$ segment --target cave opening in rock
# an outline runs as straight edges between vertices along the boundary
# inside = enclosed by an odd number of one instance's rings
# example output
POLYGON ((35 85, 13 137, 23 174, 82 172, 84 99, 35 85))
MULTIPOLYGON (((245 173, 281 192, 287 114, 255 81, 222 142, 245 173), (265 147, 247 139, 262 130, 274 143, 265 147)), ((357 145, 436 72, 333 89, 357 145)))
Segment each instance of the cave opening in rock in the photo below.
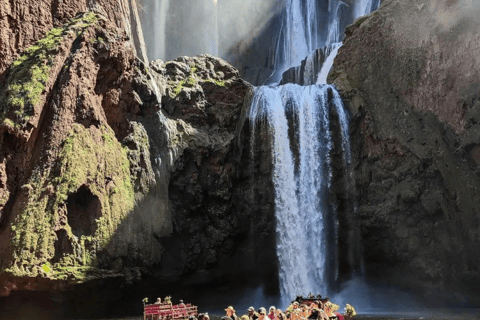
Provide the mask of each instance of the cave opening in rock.
POLYGON ((55 250, 55 254, 53 259, 52 262, 54 263, 58 263, 63 256, 68 254, 72 254, 73 252, 73 247, 66 231, 66 230, 62 229, 55 232, 57 239, 55 242, 54 246, 55 250))
POLYGON ((87 186, 82 186, 74 193, 69 195, 67 201, 67 214, 68 222, 75 236, 80 237, 83 235, 93 235, 96 230, 96 223, 95 219, 99 218, 101 214, 101 203, 98 197, 91 192, 87 186))

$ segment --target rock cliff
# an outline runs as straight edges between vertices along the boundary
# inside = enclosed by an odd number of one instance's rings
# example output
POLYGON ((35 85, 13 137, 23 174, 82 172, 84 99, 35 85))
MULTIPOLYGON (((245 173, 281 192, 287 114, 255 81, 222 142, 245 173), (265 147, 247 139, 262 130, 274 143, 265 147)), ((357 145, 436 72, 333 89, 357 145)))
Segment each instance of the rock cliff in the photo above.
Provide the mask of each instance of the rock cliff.
MULTIPOLYGON (((137 283, 147 275, 159 282, 180 285, 223 282, 226 277, 234 275, 237 282, 244 284, 266 279, 274 285, 276 280, 273 228, 272 188, 264 188, 258 192, 265 200, 256 203, 250 195, 253 191, 250 182, 256 171, 255 167, 241 168, 249 159, 251 153, 242 146, 248 145, 248 124, 244 126, 251 86, 239 78, 238 71, 223 60, 209 56, 191 58, 183 57, 170 62, 154 61, 148 64, 142 63, 141 26, 135 26, 135 2, 119 2, 126 7, 121 10, 112 2, 66 3, 46 2, 38 7, 29 3, 3 5, 2 23, 11 22, 2 31, 0 142, 0 295, 4 296, 15 290, 66 290, 77 284, 102 279, 120 279, 120 283, 137 283), (18 24, 24 18, 28 23, 18 24)), ((256 177, 262 188, 269 183, 269 170, 256 177)))
POLYGON ((385 0, 378 11, 357 21, 347 29, 345 42, 337 57, 329 79, 341 92, 352 114, 351 132, 356 186, 354 193, 358 202, 358 212, 347 214, 351 220, 356 216, 363 248, 345 244, 343 250, 362 251, 368 276, 434 296, 438 290, 476 299, 480 298, 476 289, 480 284, 479 253, 480 182, 479 167, 480 133, 478 125, 480 118, 479 90, 480 82, 478 49, 480 45, 478 7, 469 1, 385 0))

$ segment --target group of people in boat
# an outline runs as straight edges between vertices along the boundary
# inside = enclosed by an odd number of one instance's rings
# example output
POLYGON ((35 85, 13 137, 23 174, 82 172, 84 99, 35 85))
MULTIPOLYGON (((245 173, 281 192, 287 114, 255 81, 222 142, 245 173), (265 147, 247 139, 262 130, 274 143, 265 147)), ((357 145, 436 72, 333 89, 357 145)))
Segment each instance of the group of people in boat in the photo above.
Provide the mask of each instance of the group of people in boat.
MULTIPOLYGON (((226 314, 222 318, 222 320, 351 320, 356 314, 355 310, 351 305, 347 304, 343 314, 338 313, 339 306, 329 301, 329 298, 322 298, 321 295, 313 296, 311 293, 306 299, 299 295, 284 311, 273 306, 266 310, 263 306, 257 310, 252 306, 247 309, 245 314, 241 316, 237 316, 236 311, 232 305, 225 309, 226 314)), ((192 315, 187 318, 190 320, 210 320, 208 313, 199 313, 198 318, 192 315)), ((157 298, 157 301, 153 304, 172 305, 171 297, 167 296, 162 303, 161 298, 157 298)), ((190 304, 186 305, 181 299, 175 307, 186 308, 190 304)))
MULTIPOLYGON (((318 299, 314 298, 303 299, 303 297, 299 297, 289 305, 285 312, 272 305, 267 311, 264 307, 260 307, 257 311, 253 306, 248 308, 245 314, 240 317, 237 316, 235 310, 232 305, 225 309, 226 314, 221 320, 305 320, 350 320, 356 315, 355 310, 351 305, 347 304, 343 315, 338 312, 340 307, 337 305, 329 301, 329 298, 322 299, 320 295, 318 299)), ((199 319, 200 320, 207 320, 205 319, 199 319)))

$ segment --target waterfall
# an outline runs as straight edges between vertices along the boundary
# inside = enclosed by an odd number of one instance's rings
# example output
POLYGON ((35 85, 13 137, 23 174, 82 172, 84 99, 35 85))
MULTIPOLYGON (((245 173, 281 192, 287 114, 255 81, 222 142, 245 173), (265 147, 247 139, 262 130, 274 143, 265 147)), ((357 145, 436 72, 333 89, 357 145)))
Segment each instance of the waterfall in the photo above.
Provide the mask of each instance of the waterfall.
POLYGON ((342 7, 347 5, 343 1, 335 0, 329 0, 329 18, 328 33, 328 37, 325 46, 331 45, 331 44, 340 42, 342 33, 341 26, 341 18, 340 16, 342 7))
POLYGON ((277 252, 280 270, 280 291, 283 303, 287 303, 292 297, 310 292, 323 293, 328 289, 328 281, 325 277, 327 234, 334 234, 336 230, 327 230, 325 222, 328 212, 328 206, 325 199, 331 183, 331 162, 330 155, 333 143, 330 128, 330 113, 332 108, 337 112, 342 130, 342 146, 345 154, 349 154, 348 129, 348 120, 340 97, 333 87, 329 85, 298 86, 292 83, 283 86, 271 87, 264 86, 256 88, 249 115, 252 129, 261 124, 267 125, 272 138, 273 180, 275 191, 275 207, 277 242, 277 252), (289 125, 294 126, 295 136, 289 136, 289 125), (297 155, 292 149, 292 145, 298 144, 297 155), (296 121, 289 121, 287 115, 296 121))
POLYGON ((153 32, 155 40, 153 43, 153 53, 150 55, 154 58, 151 60, 160 59, 166 59, 166 27, 168 11, 170 3, 170 0, 158 0, 153 2, 153 8, 154 14, 159 18, 153 20, 153 32))
POLYGON ((340 43, 334 43, 333 46, 334 49, 332 50, 323 63, 322 67, 318 75, 317 80, 317 84, 325 84, 327 83, 327 79, 329 72, 332 67, 334 62, 334 58, 335 58, 342 44, 340 43))
MULTIPOLYGON (((282 304, 286 305, 294 297, 311 292, 325 294, 330 288, 331 282, 338 279, 338 225, 335 204, 328 203, 327 198, 332 183, 333 169, 331 155, 333 143, 330 121, 332 110, 337 114, 340 129, 342 154, 344 168, 348 168, 351 162, 348 115, 344 107, 340 96, 333 86, 326 84, 328 74, 340 47, 343 32, 341 22, 342 10, 349 5, 339 0, 329 0, 329 8, 328 26, 325 43, 319 43, 318 30, 316 1, 287 0, 284 20, 280 29, 279 38, 276 48, 275 72, 289 70, 286 78, 299 80, 304 84, 317 83, 314 85, 302 86, 295 84, 256 87, 252 102, 249 117, 252 130, 252 151, 255 140, 255 126, 266 125, 272 139, 273 180, 275 199, 276 245, 279 267, 280 292, 282 304), (311 80, 313 72, 318 69, 316 56, 321 54, 310 54, 319 45, 325 46, 321 52, 325 58, 315 82, 311 80), (306 7, 306 11, 302 11, 302 2, 306 7), (327 266, 335 270, 327 272, 327 266), (300 67, 292 68, 302 62, 300 67)), ((378 8, 380 0, 358 0, 354 5, 353 17, 357 18, 378 8)))
MULTIPOLYGON (((305 20, 302 10, 302 5, 300 0, 288 0, 286 8, 286 40, 282 49, 286 54, 286 59, 284 67, 288 68, 299 64, 312 49, 311 44, 315 41, 310 37, 315 36, 310 30, 308 23, 314 23, 314 21, 310 21, 310 14, 307 14, 308 18, 305 20)), ((307 1, 307 12, 311 13, 316 12, 316 1, 307 1)))
POLYGON ((203 10, 203 23, 196 28, 200 28, 196 33, 202 36, 200 38, 202 41, 200 52, 197 54, 203 53, 207 53, 218 57, 219 51, 219 45, 218 22, 218 11, 217 0, 203 0, 202 8, 203 10))

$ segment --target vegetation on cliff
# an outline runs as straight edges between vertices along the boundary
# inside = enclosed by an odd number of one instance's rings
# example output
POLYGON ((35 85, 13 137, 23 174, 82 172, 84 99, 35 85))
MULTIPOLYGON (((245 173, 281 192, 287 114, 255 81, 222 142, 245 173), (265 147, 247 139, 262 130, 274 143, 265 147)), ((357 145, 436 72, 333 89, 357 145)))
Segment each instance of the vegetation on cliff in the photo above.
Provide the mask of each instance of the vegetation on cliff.
POLYGON ((12 227, 13 234, 14 262, 6 271, 19 276, 35 276, 46 272, 41 266, 52 263, 51 271, 47 276, 53 279, 65 279, 70 276, 80 281, 96 268, 95 253, 105 248, 120 222, 134 208, 134 193, 130 175, 130 165, 126 149, 116 139, 114 133, 110 128, 103 126, 99 128, 92 127, 88 128, 76 124, 65 141, 56 168, 44 170, 40 167, 36 168, 28 184, 23 187, 29 194, 28 202, 12 227), (77 207, 67 206, 66 202, 75 203, 75 195, 84 192, 77 207), (63 252, 56 252, 55 242, 63 243, 63 252))
POLYGON ((44 38, 40 40, 34 45, 26 49, 24 53, 13 63, 10 69, 9 74, 6 80, 5 93, 0 100, 0 119, 3 124, 12 127, 24 127, 32 115, 34 110, 34 106, 40 103, 50 77, 50 72, 55 63, 56 54, 56 50, 61 44, 65 37, 73 32, 76 36, 81 33, 96 22, 98 18, 95 13, 91 12, 79 16, 63 26, 63 27, 51 29, 44 38))

